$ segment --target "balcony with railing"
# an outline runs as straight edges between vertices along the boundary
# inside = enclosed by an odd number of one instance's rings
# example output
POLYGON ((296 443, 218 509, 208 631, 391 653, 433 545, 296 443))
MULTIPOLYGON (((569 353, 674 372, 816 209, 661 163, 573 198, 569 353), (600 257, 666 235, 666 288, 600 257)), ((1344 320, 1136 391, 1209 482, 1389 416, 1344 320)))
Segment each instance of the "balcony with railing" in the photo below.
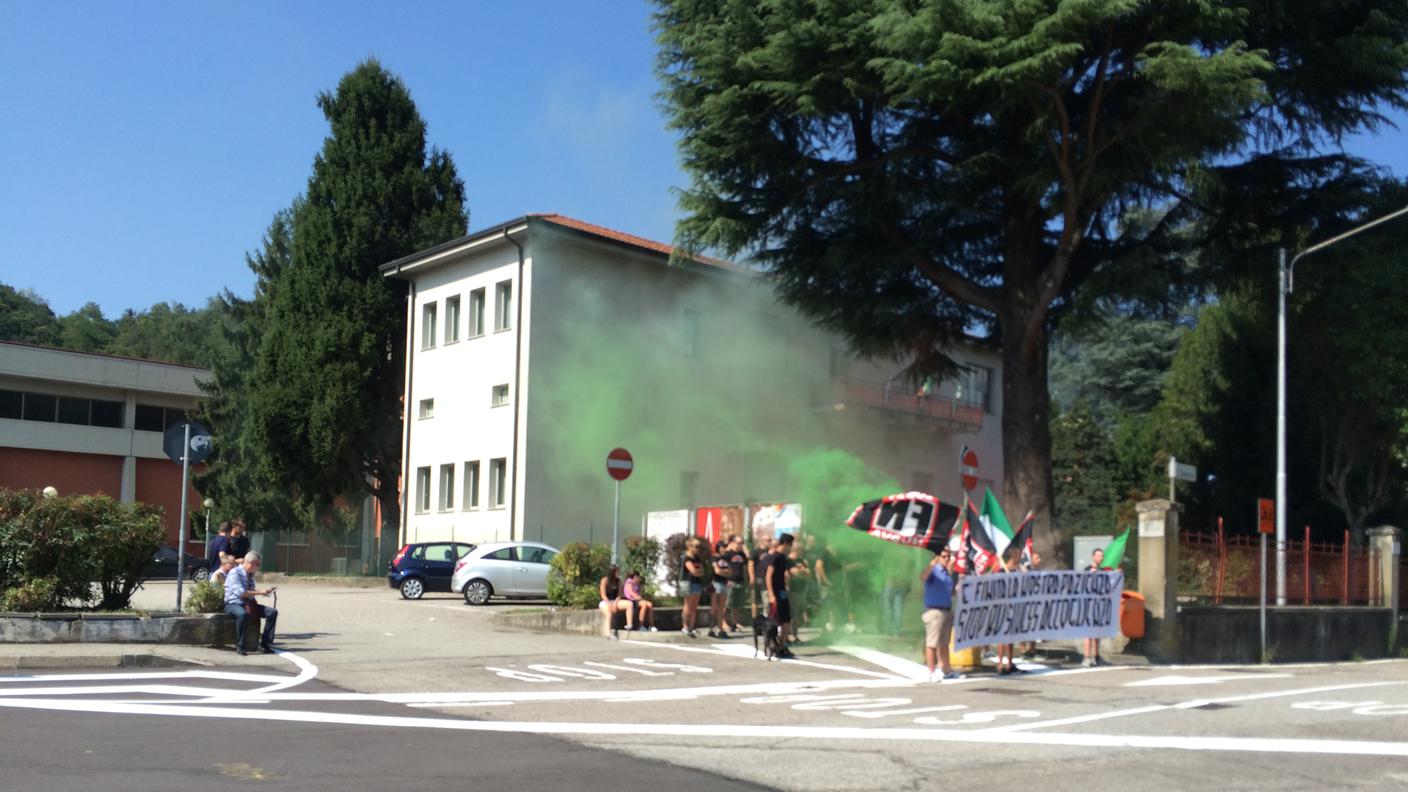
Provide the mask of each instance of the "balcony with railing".
POLYGON ((895 421, 907 421, 922 425, 935 425, 966 431, 978 431, 983 427, 984 407, 963 400, 938 396, 916 390, 899 382, 880 383, 840 377, 817 384, 813 391, 812 405, 819 411, 845 412, 850 411, 878 412, 895 421))

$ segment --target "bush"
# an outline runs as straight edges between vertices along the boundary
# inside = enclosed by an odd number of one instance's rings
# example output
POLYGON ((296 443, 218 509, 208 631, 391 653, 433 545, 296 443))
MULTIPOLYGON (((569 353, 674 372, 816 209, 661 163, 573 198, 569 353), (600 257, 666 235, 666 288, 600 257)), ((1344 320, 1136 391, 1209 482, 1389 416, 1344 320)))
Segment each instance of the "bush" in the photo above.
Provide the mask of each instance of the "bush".
POLYGON ((656 574, 661 554, 661 547, 659 541, 651 537, 632 536, 625 539, 621 573, 623 578, 631 572, 636 571, 641 572, 643 584, 643 596, 647 599, 654 599, 658 585, 656 574))
POLYGON ((74 495, 44 499, 37 491, 0 491, 0 592, 21 587, 44 578, 53 582, 53 608, 69 603, 86 605, 94 599, 92 582, 99 581, 102 593, 101 608, 124 609, 164 535, 160 508, 141 504, 123 504, 103 495, 74 495))
POLYGON ((185 611, 192 614, 209 613, 218 613, 224 611, 224 590, 221 584, 208 580, 193 584, 189 596, 184 606, 185 611))
POLYGON ((610 549, 606 544, 589 545, 583 542, 576 542, 563 547, 551 562, 547 582, 548 598, 559 606, 578 608, 595 608, 599 600, 598 586, 600 579, 606 575, 610 564, 610 549))
POLYGON ((56 592, 56 582, 51 578, 39 578, 30 581, 21 586, 8 589, 0 602, 0 609, 10 612, 41 612, 54 610, 60 605, 56 592))
POLYGON ((664 551, 666 562, 666 577, 665 581, 676 592, 681 591, 679 580, 680 569, 686 550, 686 544, 690 536, 684 533, 679 533, 667 537, 664 551))

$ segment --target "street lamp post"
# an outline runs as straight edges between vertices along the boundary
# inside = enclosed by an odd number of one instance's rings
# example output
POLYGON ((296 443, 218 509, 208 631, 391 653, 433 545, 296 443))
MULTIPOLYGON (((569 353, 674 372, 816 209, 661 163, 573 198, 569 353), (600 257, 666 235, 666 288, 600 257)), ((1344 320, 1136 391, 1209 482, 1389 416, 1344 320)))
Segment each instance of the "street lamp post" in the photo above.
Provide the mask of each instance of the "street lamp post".
POLYGON ((211 519, 211 511, 215 503, 213 498, 207 497, 203 501, 205 512, 206 544, 207 552, 211 541, 210 527, 211 519))
POLYGON ((1278 286, 1278 356, 1277 379, 1277 463, 1276 486, 1276 605, 1286 605, 1286 516, 1287 512, 1286 429, 1286 377, 1287 355, 1286 309, 1287 297, 1292 292, 1294 266, 1301 259, 1353 236, 1408 213, 1408 206, 1352 229, 1312 246, 1298 253, 1287 262, 1285 248, 1279 249, 1278 286))

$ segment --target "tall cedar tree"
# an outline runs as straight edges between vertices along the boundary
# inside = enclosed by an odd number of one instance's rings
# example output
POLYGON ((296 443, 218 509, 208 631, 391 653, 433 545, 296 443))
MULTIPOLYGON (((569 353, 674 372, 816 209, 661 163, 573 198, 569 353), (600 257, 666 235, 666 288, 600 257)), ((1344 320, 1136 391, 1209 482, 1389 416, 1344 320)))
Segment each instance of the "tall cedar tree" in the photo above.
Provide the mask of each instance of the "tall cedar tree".
MULTIPOLYGON (((916 377, 952 370, 946 348, 975 327, 1002 343, 1004 498, 1011 513, 1034 509, 1041 525, 1053 525, 1047 353, 1050 322, 1083 292, 1109 296, 1145 288, 1153 274, 1177 267, 1169 242, 1200 217, 1223 217, 1219 201, 1257 212, 1232 214, 1214 228, 1253 237, 1275 223, 1256 213, 1270 206, 1290 214, 1308 181, 1339 173, 1334 160, 1309 158, 1317 144, 1381 122, 1375 103, 1403 107, 1408 50, 1408 4, 1402 0, 1182 1, 782 0, 656 0, 661 92, 692 183, 682 194, 681 246, 750 254, 775 280, 782 296, 826 327, 844 333, 861 353, 909 360, 916 377), (1152 210, 1159 223, 1122 223, 1127 211, 1145 216, 1152 210)), ((1042 554, 1053 552, 1057 533, 1042 531, 1042 554)))
POLYGON ((214 499, 220 514, 242 516, 256 531, 296 526, 295 492, 275 475, 249 417, 251 392, 248 386, 262 342, 272 293, 292 263, 293 219, 297 204, 276 214, 265 234, 260 250, 245 259, 256 279, 252 297, 246 300, 226 290, 219 298, 220 333, 223 340, 209 381, 200 384, 206 396, 201 403, 201 416, 218 438, 214 458, 205 473, 197 477, 197 489, 214 499))
POLYGON ((343 77, 334 93, 322 93, 317 100, 331 128, 294 217, 291 265, 270 294, 266 325, 249 386, 249 419, 272 471, 306 502, 320 505, 342 494, 368 490, 380 503, 384 535, 394 535, 401 515, 398 500, 405 332, 405 285, 380 276, 377 265, 465 234, 468 222, 463 187, 449 154, 427 148, 425 126, 403 82, 370 59, 343 77))

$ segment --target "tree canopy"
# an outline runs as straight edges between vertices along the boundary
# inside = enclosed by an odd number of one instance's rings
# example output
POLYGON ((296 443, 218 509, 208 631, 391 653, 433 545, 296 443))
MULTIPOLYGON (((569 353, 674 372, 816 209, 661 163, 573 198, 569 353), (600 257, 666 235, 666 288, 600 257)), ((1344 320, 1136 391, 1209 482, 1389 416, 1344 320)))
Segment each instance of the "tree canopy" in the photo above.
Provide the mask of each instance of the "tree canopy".
POLYGON ((377 268, 383 263, 464 234, 467 226, 463 187, 449 154, 426 147, 426 128, 404 83, 371 59, 344 75, 335 91, 322 93, 317 100, 331 130, 316 158, 304 198, 291 212, 291 246, 287 265, 274 277, 259 309, 260 339, 252 370, 244 382, 252 442, 275 477, 318 506, 339 495, 369 491, 380 500, 384 525, 394 529, 399 522, 399 485, 405 319, 404 284, 383 278, 377 268))
MULTIPOLYGON (((947 347, 974 327, 1002 341, 1004 492, 1010 507, 1029 508, 1050 525, 1051 491, 1047 338, 1053 317, 1077 304, 1079 295, 1154 297, 1191 273, 1187 247, 1218 236, 1230 251, 1270 241, 1307 215, 1307 197, 1327 181, 1359 175, 1351 162, 1316 152, 1325 142, 1380 123, 1379 105, 1407 107, 1408 5, 1369 0, 1266 2, 1227 0, 991 3, 978 0, 767 0, 757 3, 658 0, 659 72, 664 100, 691 182, 680 199, 687 215, 677 228, 682 246, 749 255, 773 277, 783 297, 867 354, 907 359, 919 376, 948 370, 947 347)), ((1229 254, 1206 259, 1209 266, 1247 261, 1229 254)))

